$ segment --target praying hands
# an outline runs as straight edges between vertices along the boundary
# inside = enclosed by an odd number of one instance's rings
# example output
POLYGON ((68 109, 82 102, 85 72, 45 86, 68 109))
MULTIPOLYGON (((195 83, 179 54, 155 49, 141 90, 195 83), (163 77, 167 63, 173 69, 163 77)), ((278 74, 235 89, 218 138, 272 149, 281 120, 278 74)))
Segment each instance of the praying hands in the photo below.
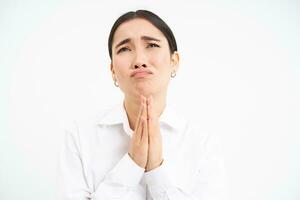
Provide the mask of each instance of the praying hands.
POLYGON ((147 99, 143 96, 141 96, 141 103, 139 112, 137 120, 135 125, 135 129, 131 141, 129 151, 129 155, 133 160, 136 164, 145 169, 146 173, 147 172, 154 169, 160 166, 163 160, 162 155, 162 139, 160 131, 159 121, 159 117, 155 113, 153 107, 153 100, 151 96, 147 99))

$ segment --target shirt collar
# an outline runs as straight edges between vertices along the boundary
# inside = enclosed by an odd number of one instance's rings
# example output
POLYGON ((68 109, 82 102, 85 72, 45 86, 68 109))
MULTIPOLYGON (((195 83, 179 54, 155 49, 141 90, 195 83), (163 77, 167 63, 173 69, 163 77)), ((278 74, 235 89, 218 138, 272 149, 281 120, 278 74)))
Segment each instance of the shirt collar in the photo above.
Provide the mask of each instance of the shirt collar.
MULTIPOLYGON (((126 111, 124 107, 123 103, 119 103, 110 109, 103 115, 99 118, 97 122, 101 125, 112 125, 123 124, 124 129, 126 130, 126 129, 130 131, 128 119, 126 111)), ((186 121, 182 118, 175 112, 175 108, 171 105, 167 104, 163 112, 160 117, 160 122, 168 126, 169 126, 169 128, 177 130, 174 132, 179 132, 184 128, 186 121)))
POLYGON ((128 121, 126 112, 124 108, 122 103, 118 103, 120 104, 115 105, 109 109, 102 115, 100 115, 98 120, 98 124, 105 125, 114 125, 123 123, 127 121, 128 121))

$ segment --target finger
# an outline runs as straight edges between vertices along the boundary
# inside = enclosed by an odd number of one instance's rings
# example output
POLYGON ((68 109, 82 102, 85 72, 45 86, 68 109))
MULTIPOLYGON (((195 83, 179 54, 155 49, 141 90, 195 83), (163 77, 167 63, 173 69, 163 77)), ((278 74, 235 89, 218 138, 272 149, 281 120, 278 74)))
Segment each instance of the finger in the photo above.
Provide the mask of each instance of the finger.
POLYGON ((154 118, 153 101, 152 97, 151 96, 148 100, 147 112, 148 116, 148 133, 149 135, 153 135, 154 133, 154 128, 155 124, 153 123, 155 123, 154 118))
POLYGON ((139 111, 137 118, 137 120, 135 126, 135 131, 137 129, 140 123, 140 119, 142 115, 144 107, 142 103, 141 103, 139 111))
POLYGON ((152 97, 150 96, 147 100, 147 119, 149 119, 151 115, 151 109, 150 111, 151 105, 151 101, 152 97))
POLYGON ((143 114, 145 111, 145 105, 144 107, 143 102, 140 107, 140 109, 137 119, 135 127, 134 136, 135 138, 139 138, 140 139, 142 132, 142 127, 143 129, 141 119, 143 115, 143 114))
POLYGON ((141 133, 141 138, 139 139, 142 139, 144 132, 144 131, 148 131, 147 128, 147 112, 146 99, 144 98, 142 102, 143 108, 143 112, 141 118, 141 119, 143 122, 143 131, 141 133))
POLYGON ((143 119, 144 117, 147 121, 147 99, 143 96, 142 95, 143 99, 142 97, 142 102, 144 106, 144 111, 146 112, 143 112, 143 119))
POLYGON ((143 120, 143 130, 142 134, 141 141, 143 144, 148 144, 148 126, 147 119, 145 118, 141 119, 143 120))

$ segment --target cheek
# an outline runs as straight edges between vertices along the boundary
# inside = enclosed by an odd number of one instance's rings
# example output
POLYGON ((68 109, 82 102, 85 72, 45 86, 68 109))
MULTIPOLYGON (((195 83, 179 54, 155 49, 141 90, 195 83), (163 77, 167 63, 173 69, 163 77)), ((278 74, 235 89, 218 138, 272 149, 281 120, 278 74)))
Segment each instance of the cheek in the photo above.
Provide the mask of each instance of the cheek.
POLYGON ((123 76, 128 70, 127 71, 128 65, 128 59, 125 59, 121 57, 117 57, 119 58, 114 58, 113 61, 114 70, 117 77, 122 78, 123 76))
POLYGON ((170 71, 171 66, 170 59, 170 55, 168 53, 164 52, 158 52, 160 53, 153 54, 151 57, 151 64, 156 67, 157 70, 161 72, 166 72, 170 71))
POLYGON ((113 59, 113 64, 116 68, 120 68, 124 66, 125 64, 126 66, 126 59, 122 58, 124 57, 119 57, 119 56, 113 59))

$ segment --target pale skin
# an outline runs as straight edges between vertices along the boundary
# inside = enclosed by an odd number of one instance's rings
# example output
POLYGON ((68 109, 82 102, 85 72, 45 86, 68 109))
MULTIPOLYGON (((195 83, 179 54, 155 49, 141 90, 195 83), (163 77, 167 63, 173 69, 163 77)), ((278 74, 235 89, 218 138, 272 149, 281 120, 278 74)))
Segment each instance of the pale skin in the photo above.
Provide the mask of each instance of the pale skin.
POLYGON ((112 61, 110 66, 113 80, 117 82, 124 95, 124 106, 127 114, 130 127, 133 131, 128 154, 136 164, 145 169, 146 172, 154 169, 160 166, 163 161, 162 148, 162 140, 159 123, 159 118, 165 107, 166 103, 167 90, 171 73, 178 70, 179 55, 176 51, 171 55, 168 42, 162 32, 145 19, 134 19, 123 23, 119 26, 114 35, 112 47, 112 61), (147 70, 152 73, 144 76, 132 76, 132 73, 139 70, 147 70))
POLYGON ((160 166, 163 160, 162 155, 162 140, 159 128, 159 123, 158 116, 155 115, 153 108, 153 101, 152 97, 147 99, 141 95, 141 104, 135 129, 130 145, 129 152, 130 157, 141 167, 145 168, 145 171, 149 171, 156 168, 156 167, 160 166))

